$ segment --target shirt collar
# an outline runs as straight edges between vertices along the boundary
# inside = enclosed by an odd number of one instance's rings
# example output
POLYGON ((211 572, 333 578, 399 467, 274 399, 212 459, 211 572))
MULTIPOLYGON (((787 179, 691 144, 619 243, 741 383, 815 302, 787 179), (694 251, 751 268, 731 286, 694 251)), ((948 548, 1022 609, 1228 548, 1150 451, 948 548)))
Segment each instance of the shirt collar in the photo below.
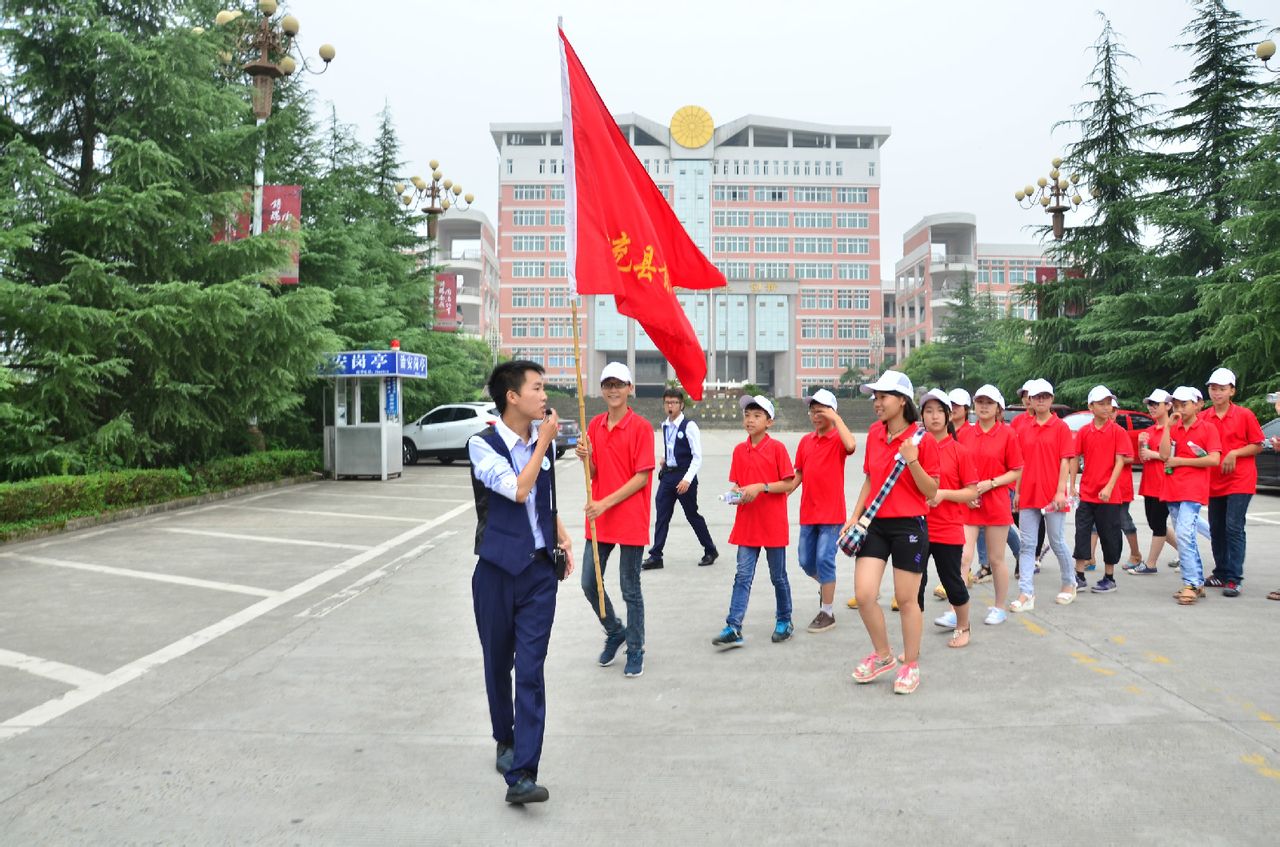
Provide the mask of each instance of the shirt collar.
POLYGON ((685 416, 682 412, 674 421, 664 419, 664 427, 669 425, 678 428, 685 418, 685 416))
MULTIPOLYGON (((634 411, 627 405, 623 416, 614 428, 619 429, 626 427, 634 415, 634 411)), ((603 414, 604 418, 603 424, 606 431, 609 429, 609 414, 607 409, 603 414)))
POLYGON ((509 452, 512 450, 517 442, 521 442, 526 448, 536 437, 537 432, 536 428, 532 427, 528 444, 523 442, 525 441, 499 417, 494 425, 498 434, 509 452))
POLYGON ((769 435, 766 431, 758 444, 752 444, 750 436, 749 435, 746 442, 750 450, 751 449, 759 450, 763 448, 767 442, 771 440, 769 435))

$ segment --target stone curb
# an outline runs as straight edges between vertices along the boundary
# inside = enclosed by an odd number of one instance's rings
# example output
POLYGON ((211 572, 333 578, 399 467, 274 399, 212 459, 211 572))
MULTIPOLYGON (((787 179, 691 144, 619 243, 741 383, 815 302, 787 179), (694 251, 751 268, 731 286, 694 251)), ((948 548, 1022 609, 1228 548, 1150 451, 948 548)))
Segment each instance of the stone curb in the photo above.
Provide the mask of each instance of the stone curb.
POLYGON ((249 485, 217 492, 115 511, 69 519, 63 527, 34 529, 7 540, 0 540, 0 547, 21 543, 41 538, 117 522, 181 509, 288 486, 322 480, 323 476, 319 472, 303 476, 291 477, 273 481, 249 485))

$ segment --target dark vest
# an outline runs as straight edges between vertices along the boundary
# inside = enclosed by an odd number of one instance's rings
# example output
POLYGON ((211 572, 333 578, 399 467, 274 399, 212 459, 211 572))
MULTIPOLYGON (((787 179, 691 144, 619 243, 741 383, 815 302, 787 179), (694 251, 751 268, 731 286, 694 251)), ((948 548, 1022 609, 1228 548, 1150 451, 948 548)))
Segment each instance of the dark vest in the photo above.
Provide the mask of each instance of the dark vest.
MULTIPOLYGON (((687 469, 691 463, 693 454, 687 437, 682 437, 690 421, 687 416, 678 427, 672 452, 677 466, 681 468, 687 469)), ((665 463, 665 421, 664 423, 664 465, 665 463)))
MULTIPOLYGON (((471 479, 477 515, 475 555, 515 576, 524 571, 535 558, 535 541, 529 522, 525 504, 515 502, 486 488, 473 474, 471 479)), ((550 470, 540 470, 537 478, 536 513, 545 544, 550 547, 556 543, 556 522, 551 507, 552 474, 550 470)), ((510 453, 495 427, 490 427, 475 437, 484 439, 498 455, 504 458, 515 467, 510 453)), ((554 452, 549 448, 545 458, 554 464, 554 452)))

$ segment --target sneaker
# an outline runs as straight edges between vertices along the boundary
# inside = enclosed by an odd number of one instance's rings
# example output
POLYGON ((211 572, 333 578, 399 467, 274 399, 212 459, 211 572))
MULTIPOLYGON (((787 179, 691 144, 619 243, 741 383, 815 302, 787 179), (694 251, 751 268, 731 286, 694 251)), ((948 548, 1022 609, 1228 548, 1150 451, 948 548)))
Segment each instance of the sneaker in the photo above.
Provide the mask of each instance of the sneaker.
POLYGON ((889 655, 882 658, 874 652, 864 658, 851 674, 855 683, 864 684, 872 681, 879 676, 891 670, 897 665, 897 661, 893 655, 889 655))
POLYGON ((597 661, 601 667, 608 667, 613 663, 620 648, 625 642, 625 628, 620 628, 617 632, 606 636, 604 648, 597 661))
POLYGON ((775 629, 771 637, 772 642, 779 643, 788 640, 792 637, 794 630, 793 624, 789 621, 776 621, 775 629))
POLYGON ((1206 579, 1203 586, 1210 587, 1225 587, 1226 583, 1224 580, 1215 575, 1206 579))
POLYGON ((1108 593, 1116 591, 1118 586, 1111 576, 1105 576, 1090 588, 1093 593, 1108 593))
POLYGON ((957 625, 957 617, 954 610, 950 610, 942 615, 935 619, 934 624, 939 627, 946 629, 955 629, 957 625))
POLYGON ((1076 585, 1077 591, 1082 591, 1088 589, 1088 584, 1086 579, 1082 573, 1076 571, 1076 585))
POLYGON ((643 652, 628 652, 624 672, 624 676, 628 678, 635 678, 641 676, 643 672, 643 652))
POLYGON ((984 620, 984 624, 989 625, 1000 625, 1007 621, 1007 613, 1003 610, 996 607, 989 607, 988 614, 984 620))
POLYGON ((1237 597, 1241 593, 1239 584, 1234 581, 1228 580, 1224 586, 1222 594, 1226 597, 1237 597))
POLYGON ((914 692, 919 684, 919 669, 916 661, 899 668, 898 672, 894 681, 893 690, 895 694, 905 695, 914 692))
POLYGON ((819 633, 826 632, 835 627, 836 623, 834 616, 821 610, 808 626, 807 631, 811 633, 819 633))
POLYGON ((1158 568, 1151 567, 1144 563, 1143 563, 1127 571, 1131 574, 1136 575, 1151 575, 1159 573, 1158 568))
POLYGON ((730 626, 725 626, 718 636, 712 639, 712 645, 723 648, 731 648, 744 646, 745 640, 739 631, 730 626))
POLYGON ((1123 564, 1121 568, 1125 571, 1131 571, 1138 567, 1143 565, 1145 563, 1141 561, 1135 562, 1131 560, 1123 564))

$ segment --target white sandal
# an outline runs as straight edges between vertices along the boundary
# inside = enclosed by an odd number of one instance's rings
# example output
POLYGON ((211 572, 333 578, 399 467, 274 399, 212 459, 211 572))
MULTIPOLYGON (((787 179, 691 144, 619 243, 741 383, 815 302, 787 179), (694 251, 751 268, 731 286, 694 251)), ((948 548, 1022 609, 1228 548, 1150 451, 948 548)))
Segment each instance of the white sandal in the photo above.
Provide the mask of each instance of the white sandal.
POLYGON ((1055 602, 1060 605, 1069 605, 1076 599, 1077 591, 1073 589, 1074 590, 1061 592, 1056 595, 1055 602))
POLYGON ((1032 595, 1023 600, 1021 596, 1013 601, 1009 605, 1009 611, 1014 613, 1032 611, 1035 606, 1035 597, 1032 595))

